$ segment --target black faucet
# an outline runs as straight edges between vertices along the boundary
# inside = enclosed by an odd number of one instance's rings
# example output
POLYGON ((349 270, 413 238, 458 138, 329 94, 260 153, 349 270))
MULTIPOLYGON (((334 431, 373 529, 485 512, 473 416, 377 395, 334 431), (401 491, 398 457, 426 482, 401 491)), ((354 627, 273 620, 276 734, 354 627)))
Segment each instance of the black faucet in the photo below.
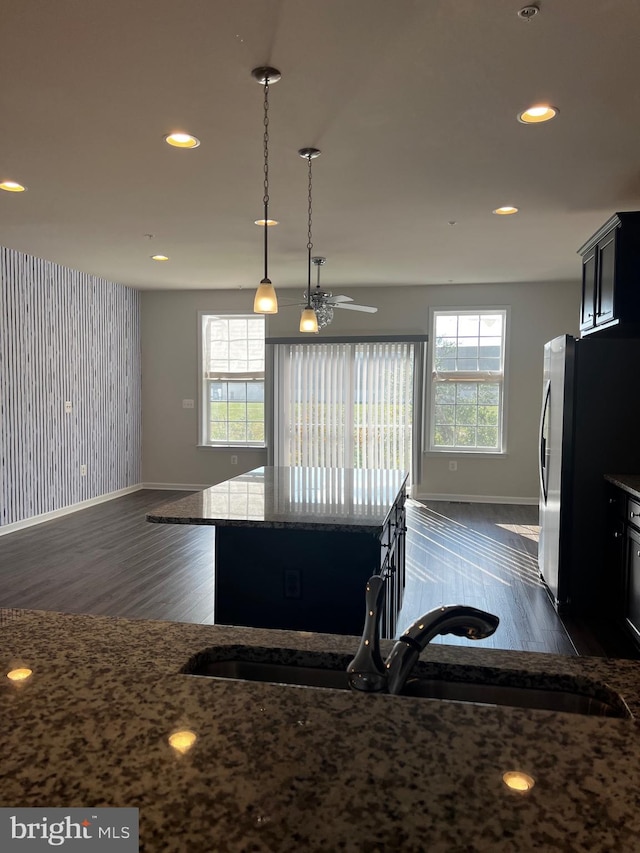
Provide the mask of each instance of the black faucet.
POLYGON ((366 613, 363 633, 357 653, 348 666, 349 684, 352 689, 367 692, 379 692, 399 694, 422 651, 434 636, 448 633, 474 640, 480 640, 493 634, 498 626, 500 618, 482 610, 462 605, 443 606, 430 611, 413 623, 396 642, 386 661, 382 661, 379 642, 379 623, 386 580, 380 575, 375 575, 368 580, 366 588, 366 613))

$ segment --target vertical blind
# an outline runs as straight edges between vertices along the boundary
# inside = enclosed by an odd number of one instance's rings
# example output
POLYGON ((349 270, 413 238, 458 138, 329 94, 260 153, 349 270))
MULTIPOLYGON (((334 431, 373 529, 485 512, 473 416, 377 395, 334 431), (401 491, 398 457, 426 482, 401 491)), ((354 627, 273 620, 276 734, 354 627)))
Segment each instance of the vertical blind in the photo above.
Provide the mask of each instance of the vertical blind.
POLYGON ((279 465, 411 470, 414 408, 414 344, 410 342, 321 343, 289 343, 275 345, 275 462, 279 465))

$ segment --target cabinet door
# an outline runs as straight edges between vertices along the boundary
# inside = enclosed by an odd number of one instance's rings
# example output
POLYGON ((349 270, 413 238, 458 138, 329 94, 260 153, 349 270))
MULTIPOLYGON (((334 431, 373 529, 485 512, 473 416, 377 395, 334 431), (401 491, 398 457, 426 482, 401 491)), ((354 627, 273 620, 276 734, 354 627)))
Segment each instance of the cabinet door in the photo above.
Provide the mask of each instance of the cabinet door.
POLYGON ((597 245, 597 279, 595 309, 595 324, 597 325, 608 322, 615 318, 614 296, 615 274, 615 257, 617 228, 603 238, 597 245))
POLYGON ((596 291, 596 249, 594 248, 583 257, 582 278, 582 289, 581 310, 580 327, 582 331, 590 329, 594 326, 596 291))
POLYGON ((626 540, 627 550, 627 562, 628 578, 626 614, 627 622, 632 629, 632 633, 635 637, 636 642, 640 641, 640 532, 628 527, 626 540))
POLYGON ((606 557, 606 575, 604 579, 603 600, 606 604, 609 615, 619 624, 625 614, 626 580, 625 559, 625 529, 624 522, 618 518, 611 518, 607 526, 606 557))

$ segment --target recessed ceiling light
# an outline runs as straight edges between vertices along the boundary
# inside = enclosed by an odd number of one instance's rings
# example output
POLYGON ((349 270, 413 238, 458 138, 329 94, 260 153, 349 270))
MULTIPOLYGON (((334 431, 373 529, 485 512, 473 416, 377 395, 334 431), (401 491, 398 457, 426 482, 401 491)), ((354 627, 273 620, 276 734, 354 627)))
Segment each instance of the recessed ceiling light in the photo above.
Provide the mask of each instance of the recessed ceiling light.
POLYGON ((164 255, 159 254, 151 256, 151 260, 152 259, 156 261, 168 261, 169 257, 164 255))
POLYGON ((513 206, 503 206, 493 210, 493 214, 505 216, 503 215, 510 215, 514 214, 518 212, 518 208, 513 206))
POLYGON ((183 132, 175 132, 164 136, 165 141, 171 146, 179 148, 193 149, 199 147, 201 141, 194 136, 183 132))
POLYGON ((9 180, 0 182, 0 189, 9 192, 13 192, 17 193, 26 191, 26 187, 16 182, 9 180))
MULTIPOLYGON (((268 227, 273 226, 279 224, 277 220, 270 219, 266 219, 266 224, 268 227)), ((264 226, 265 224, 265 220, 263 219, 259 219, 257 220, 253 223, 259 226, 264 226)))
POLYGON ((557 108, 549 105, 535 105, 518 114, 518 121, 527 124, 540 123, 548 121, 554 118, 559 112, 557 108))

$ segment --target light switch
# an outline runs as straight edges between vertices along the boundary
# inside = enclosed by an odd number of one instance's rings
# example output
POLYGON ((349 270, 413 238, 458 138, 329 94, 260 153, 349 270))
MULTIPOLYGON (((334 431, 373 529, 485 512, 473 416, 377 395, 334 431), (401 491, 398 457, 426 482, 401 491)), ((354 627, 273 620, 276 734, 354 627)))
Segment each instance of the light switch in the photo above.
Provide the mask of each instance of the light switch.
POLYGON ((185 409, 193 409, 194 407, 194 400, 192 399, 183 399, 182 402, 182 407, 185 409))

